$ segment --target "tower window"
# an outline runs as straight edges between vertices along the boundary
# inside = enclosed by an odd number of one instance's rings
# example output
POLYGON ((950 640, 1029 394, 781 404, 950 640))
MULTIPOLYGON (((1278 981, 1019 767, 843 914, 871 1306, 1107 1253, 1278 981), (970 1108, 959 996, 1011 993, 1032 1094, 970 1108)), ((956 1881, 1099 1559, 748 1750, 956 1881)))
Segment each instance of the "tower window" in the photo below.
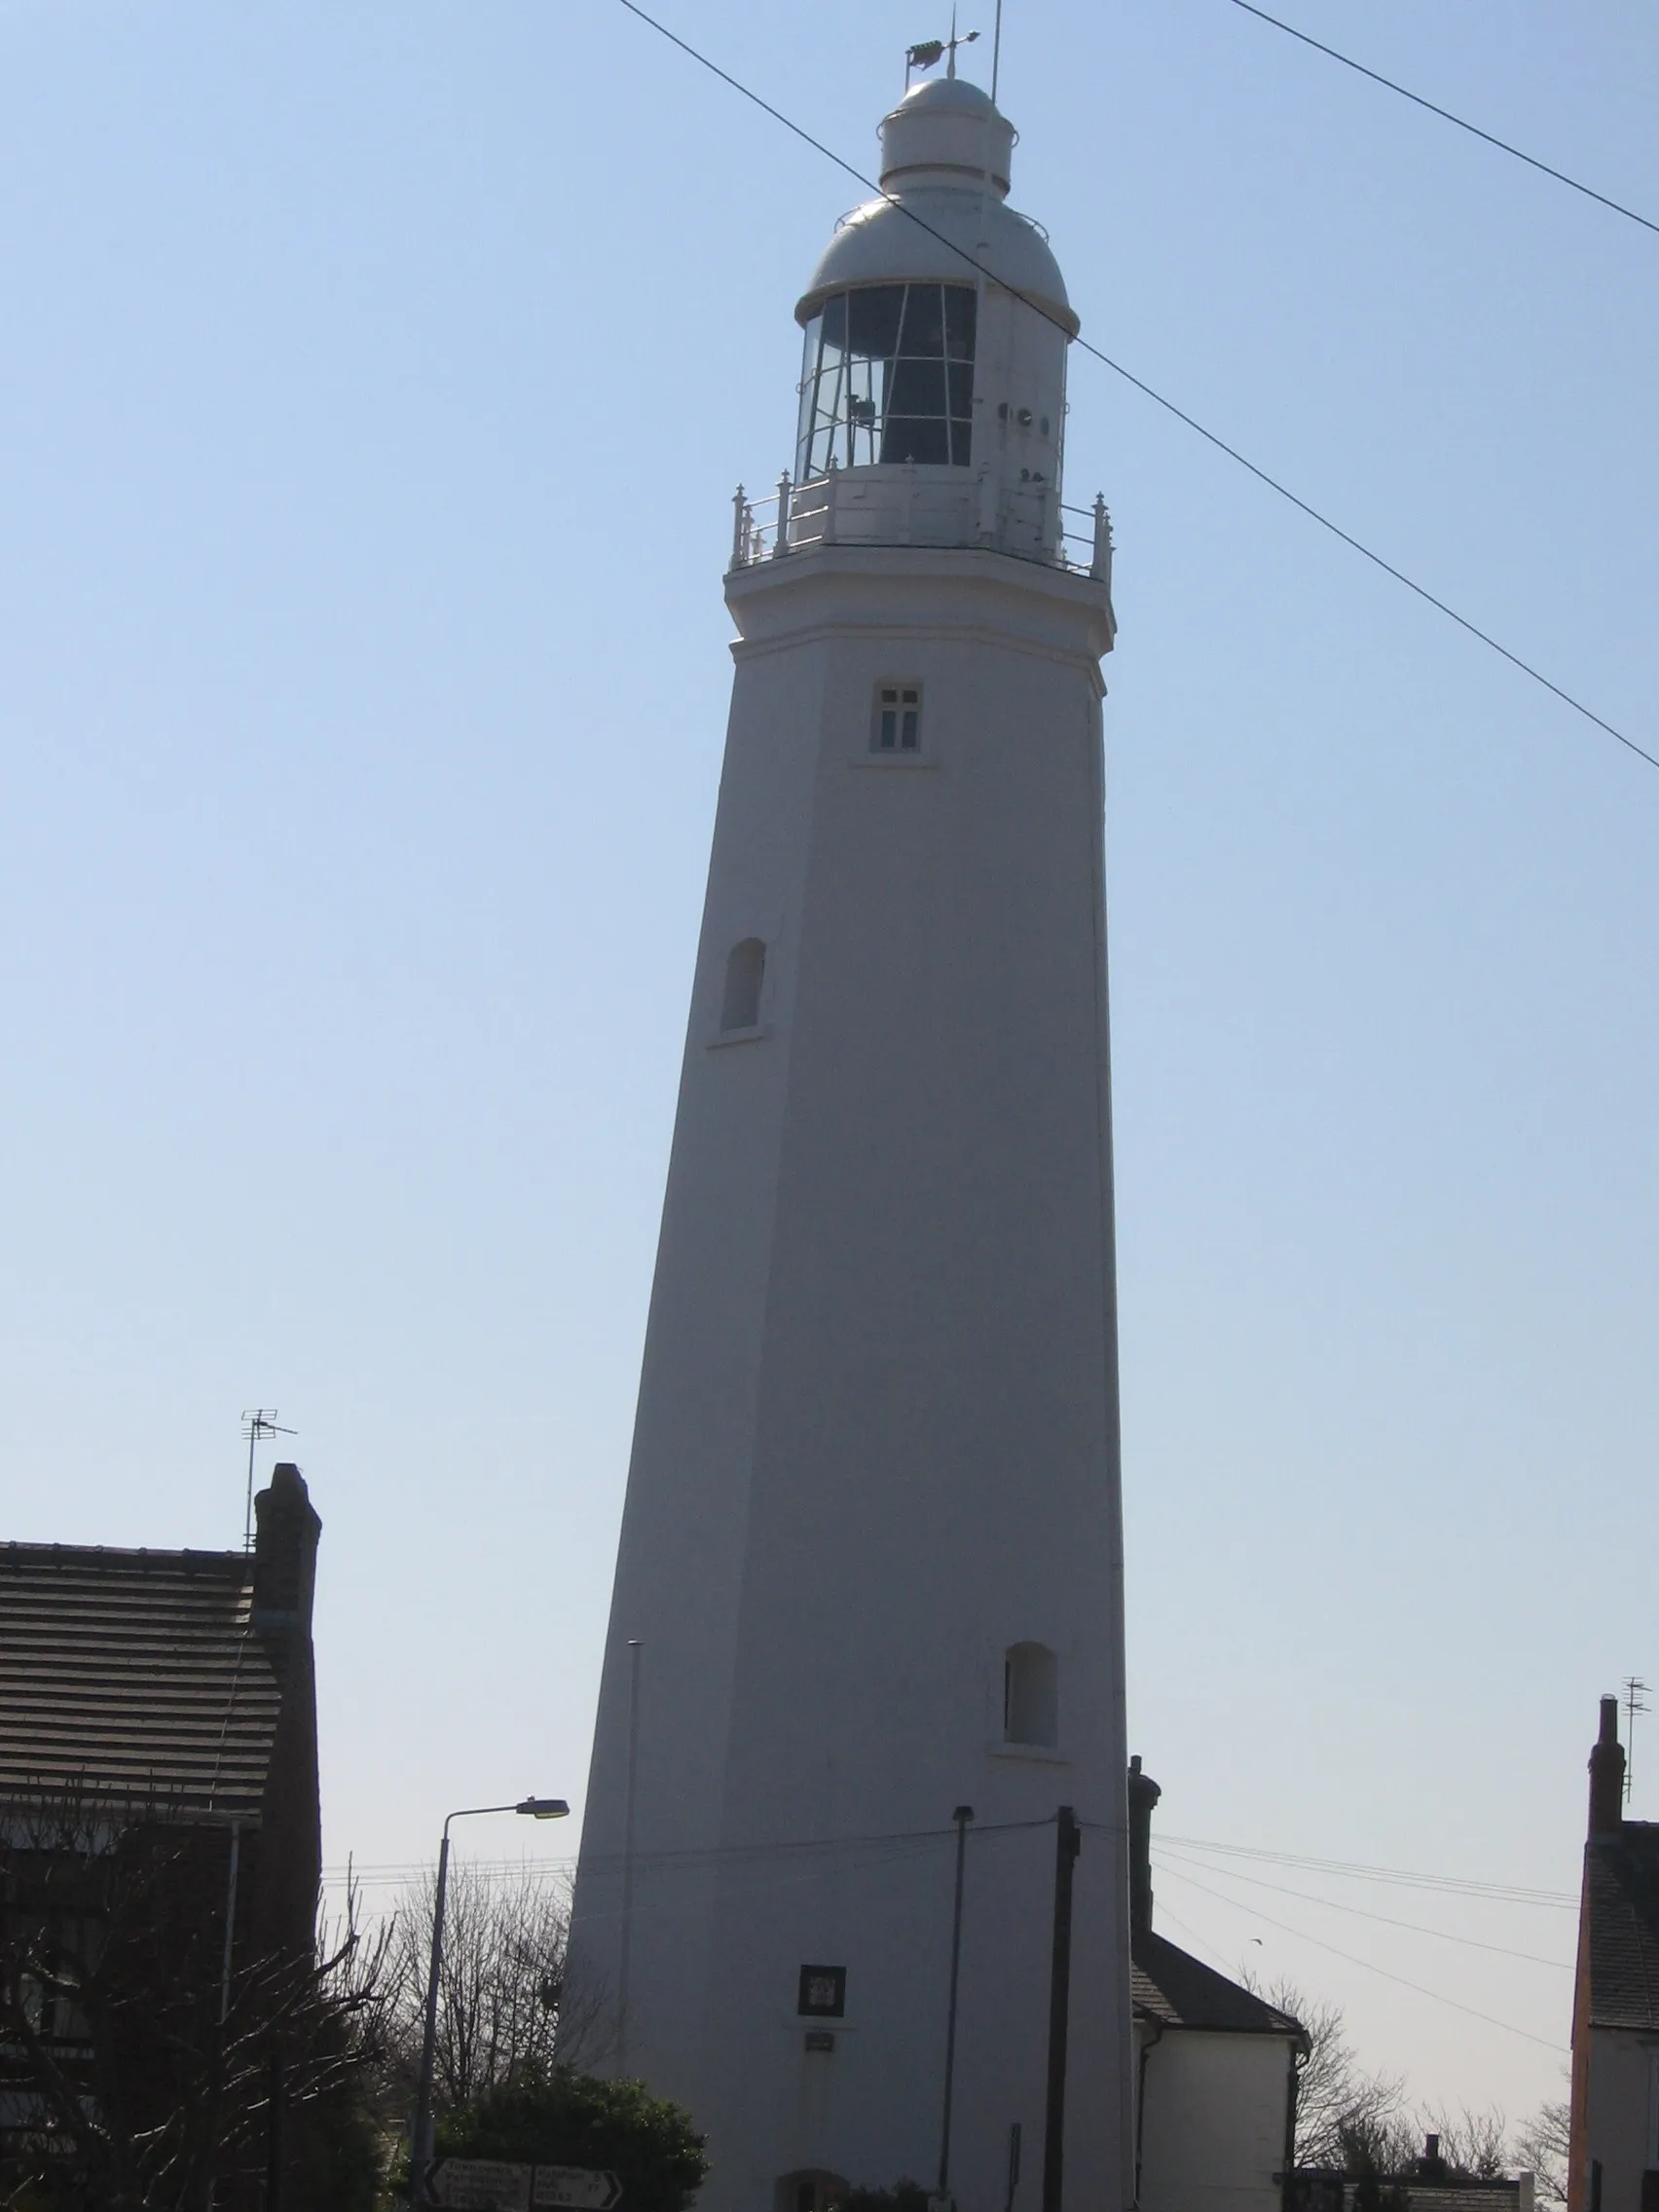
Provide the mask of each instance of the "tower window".
POLYGON ((974 286, 917 282, 865 286, 830 296, 807 326, 797 458, 797 481, 820 477, 830 467, 886 463, 970 466, 977 305, 974 286))
POLYGON ((803 1965, 799 1971, 797 1998, 797 2015, 841 2018, 845 2012, 847 1969, 843 1966, 803 1965))
POLYGON ((1057 1661, 1053 1651, 1039 1642, 1023 1641, 1009 1647, 1005 1654, 1004 1684, 1004 1739, 1009 1743, 1050 1749, 1057 1745, 1057 1661))
POLYGON ((920 749, 921 719, 921 691, 919 685, 884 684, 877 686, 871 750, 879 753, 915 752, 920 749))
POLYGON ((721 1032, 743 1031, 759 1025, 761 994, 765 965, 765 945, 760 939, 749 938, 733 946, 727 957, 720 1021, 721 1032))

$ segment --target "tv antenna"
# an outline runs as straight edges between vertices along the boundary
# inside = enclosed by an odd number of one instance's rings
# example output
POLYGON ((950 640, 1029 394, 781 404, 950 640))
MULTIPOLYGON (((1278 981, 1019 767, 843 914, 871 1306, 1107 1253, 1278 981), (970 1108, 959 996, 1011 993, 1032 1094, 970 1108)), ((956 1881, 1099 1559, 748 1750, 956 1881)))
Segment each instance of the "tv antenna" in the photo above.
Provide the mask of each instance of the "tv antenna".
POLYGON ((248 1444, 248 1458, 244 1530, 244 1550, 251 1550, 253 1539, 253 1486, 255 1448, 259 1441, 279 1435, 296 1435, 298 1430, 278 1425, 276 1409, 243 1409, 241 1416, 241 1434, 248 1444))
POLYGON ((1650 1687, 1642 1680, 1632 1676, 1624 1680, 1626 1715, 1626 1762, 1623 1789, 1624 1801, 1628 1804, 1631 1792, 1633 1769, 1634 1723, 1637 1715, 1650 1711, 1642 1700, 1650 1687))

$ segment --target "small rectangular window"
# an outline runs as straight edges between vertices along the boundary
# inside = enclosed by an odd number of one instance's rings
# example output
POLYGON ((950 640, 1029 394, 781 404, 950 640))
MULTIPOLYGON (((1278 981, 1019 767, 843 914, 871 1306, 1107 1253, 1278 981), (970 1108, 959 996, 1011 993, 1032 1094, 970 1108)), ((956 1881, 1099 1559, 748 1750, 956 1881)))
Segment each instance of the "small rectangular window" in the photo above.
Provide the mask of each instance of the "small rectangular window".
POLYGON ((919 686, 884 685, 878 687, 872 750, 883 753, 915 752, 920 749, 921 694, 919 686))

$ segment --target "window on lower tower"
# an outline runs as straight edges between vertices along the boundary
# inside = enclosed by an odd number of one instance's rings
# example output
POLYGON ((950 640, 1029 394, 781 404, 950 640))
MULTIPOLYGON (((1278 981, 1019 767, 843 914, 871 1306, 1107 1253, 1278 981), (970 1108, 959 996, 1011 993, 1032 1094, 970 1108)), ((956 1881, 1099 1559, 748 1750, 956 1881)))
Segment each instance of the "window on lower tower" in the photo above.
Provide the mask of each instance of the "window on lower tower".
POLYGON ((727 958, 720 1021, 722 1033, 757 1028, 760 1018, 760 1005, 765 964, 765 945, 759 939, 750 938, 733 946, 727 958))
POLYGON ((1052 1650, 1039 1642, 1023 1641, 1009 1647, 1005 1654, 1004 1686, 1004 1739, 1010 1743, 1051 1749, 1057 1745, 1057 1660, 1052 1650))
POLYGON ((897 683, 877 685, 871 742, 872 751, 883 753, 919 751, 920 747, 921 719, 921 686, 897 683))

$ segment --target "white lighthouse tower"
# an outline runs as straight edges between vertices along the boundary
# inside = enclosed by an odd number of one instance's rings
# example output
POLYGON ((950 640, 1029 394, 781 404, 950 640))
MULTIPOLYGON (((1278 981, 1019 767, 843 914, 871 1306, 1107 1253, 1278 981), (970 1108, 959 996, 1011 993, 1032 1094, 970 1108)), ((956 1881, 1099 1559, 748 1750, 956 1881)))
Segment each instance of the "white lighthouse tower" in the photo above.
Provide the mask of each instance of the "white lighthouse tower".
POLYGON ((575 1899, 571 1985, 603 2000, 617 2034, 614 2067, 689 2105, 714 2162, 702 2202, 719 2212, 819 2212, 844 2183, 943 2182, 965 2212, 1055 2207, 1062 2151, 1066 2208, 1118 2212, 1131 2201, 1121 1529, 1103 865, 1100 660, 1114 637, 1103 509, 1075 552, 1061 534, 1066 347, 1078 326, 1043 231, 1006 205, 1014 130, 982 92, 951 78, 914 88, 881 126, 883 195, 839 225, 795 311, 806 339, 796 459, 776 515, 741 502, 726 598, 737 632, 732 704, 641 1388, 575 1899), (1064 1806, 1081 1824, 1067 1942, 1055 1943, 1064 1806), (1063 2129, 1051 2063, 1064 2014, 1063 2129))

